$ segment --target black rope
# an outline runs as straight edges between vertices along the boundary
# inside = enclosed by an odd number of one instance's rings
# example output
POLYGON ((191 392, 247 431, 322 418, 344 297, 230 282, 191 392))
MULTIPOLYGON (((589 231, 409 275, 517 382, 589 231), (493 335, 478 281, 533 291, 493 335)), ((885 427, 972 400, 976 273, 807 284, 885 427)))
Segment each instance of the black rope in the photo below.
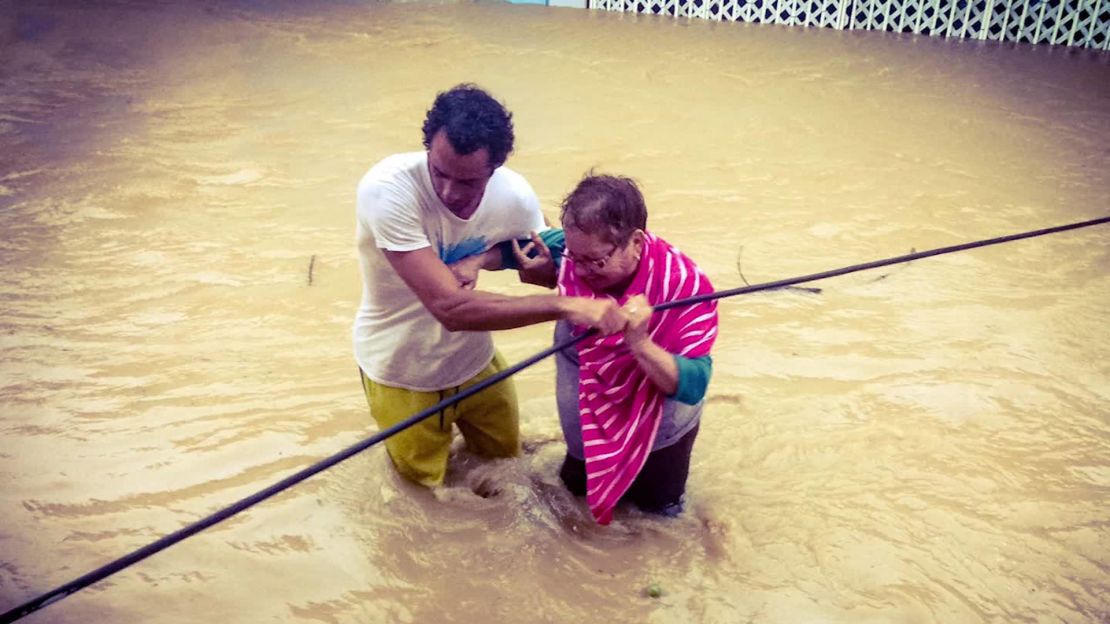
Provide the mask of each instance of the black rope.
POLYGON ((699 295, 685 299, 668 302, 652 307, 656 311, 754 292, 781 288, 793 285, 896 264, 909 262, 913 260, 1030 238, 1103 224, 1110 223, 1110 216, 1090 220, 956 245, 938 248, 812 274, 804 276, 699 295))
MULTIPOLYGON (((293 474, 256 493, 50 591, 40 595, 0 615, 0 624, 13 622, 82 589, 263 501, 304 480, 343 461, 358 453, 491 386, 563 349, 572 347, 597 331, 590 331, 554 345, 386 429, 293 474)), ((798 277, 705 294, 661 304, 652 308, 657 311, 755 292, 774 289, 923 258, 1108 223, 1109 216, 1091 220, 930 250, 798 277)))

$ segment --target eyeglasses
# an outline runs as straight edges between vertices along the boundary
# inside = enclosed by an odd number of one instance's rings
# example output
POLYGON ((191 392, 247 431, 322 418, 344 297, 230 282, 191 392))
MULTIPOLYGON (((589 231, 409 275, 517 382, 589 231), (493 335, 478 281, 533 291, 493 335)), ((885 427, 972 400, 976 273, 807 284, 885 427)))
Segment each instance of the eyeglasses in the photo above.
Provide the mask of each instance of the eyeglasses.
POLYGON ((564 250, 563 256, 568 258, 576 264, 596 271, 601 271, 613 255, 622 246, 618 245, 614 245, 612 249, 601 257, 594 259, 580 257, 573 254, 568 250, 564 250))

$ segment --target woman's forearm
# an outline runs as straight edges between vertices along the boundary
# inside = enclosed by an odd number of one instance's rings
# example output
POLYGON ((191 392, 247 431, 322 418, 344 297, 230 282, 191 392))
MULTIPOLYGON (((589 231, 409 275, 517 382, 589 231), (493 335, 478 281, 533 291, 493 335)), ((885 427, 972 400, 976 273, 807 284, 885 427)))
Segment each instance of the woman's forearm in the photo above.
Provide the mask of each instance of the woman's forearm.
POLYGON ((655 343, 649 338, 645 338, 634 344, 629 344, 630 351, 633 355, 650 380, 669 397, 677 391, 678 386, 679 372, 674 356, 655 343))

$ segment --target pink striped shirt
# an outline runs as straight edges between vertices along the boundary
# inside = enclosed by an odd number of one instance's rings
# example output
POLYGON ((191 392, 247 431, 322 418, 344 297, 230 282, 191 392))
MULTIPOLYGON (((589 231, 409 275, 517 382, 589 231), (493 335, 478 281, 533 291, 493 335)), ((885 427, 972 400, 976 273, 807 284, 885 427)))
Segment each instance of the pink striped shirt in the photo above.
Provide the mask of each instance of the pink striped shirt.
MULTIPOLYGON (((641 470, 653 445, 661 420, 665 394, 647 377, 626 345, 622 333, 605 337, 594 335, 578 344, 580 365, 579 408, 587 477, 587 502, 597 522, 604 525, 611 521, 614 508, 641 470)), ((653 306, 666 302, 714 291, 712 285, 703 272, 686 256, 665 241, 649 233, 636 273, 630 285, 618 301, 623 306, 631 296, 643 294, 653 306)), ((648 334, 654 342, 670 353, 690 358, 708 355, 717 335, 716 301, 655 312, 649 321, 648 334)), ((559 294, 607 299, 608 294, 596 292, 575 275, 572 258, 564 257, 558 280, 559 294)))

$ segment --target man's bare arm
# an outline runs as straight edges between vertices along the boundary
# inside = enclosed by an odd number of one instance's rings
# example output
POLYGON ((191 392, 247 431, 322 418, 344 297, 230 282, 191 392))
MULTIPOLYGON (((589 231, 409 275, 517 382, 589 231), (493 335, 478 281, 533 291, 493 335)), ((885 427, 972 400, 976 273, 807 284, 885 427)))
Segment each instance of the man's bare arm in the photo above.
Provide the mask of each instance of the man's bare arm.
POLYGON ((566 319, 581 325, 596 327, 604 334, 614 333, 623 329, 628 319, 614 301, 575 297, 562 297, 551 295, 508 296, 464 288, 452 272, 429 247, 413 251, 401 252, 383 251, 393 268, 435 318, 450 331, 484 331, 514 328, 552 320, 566 319))

